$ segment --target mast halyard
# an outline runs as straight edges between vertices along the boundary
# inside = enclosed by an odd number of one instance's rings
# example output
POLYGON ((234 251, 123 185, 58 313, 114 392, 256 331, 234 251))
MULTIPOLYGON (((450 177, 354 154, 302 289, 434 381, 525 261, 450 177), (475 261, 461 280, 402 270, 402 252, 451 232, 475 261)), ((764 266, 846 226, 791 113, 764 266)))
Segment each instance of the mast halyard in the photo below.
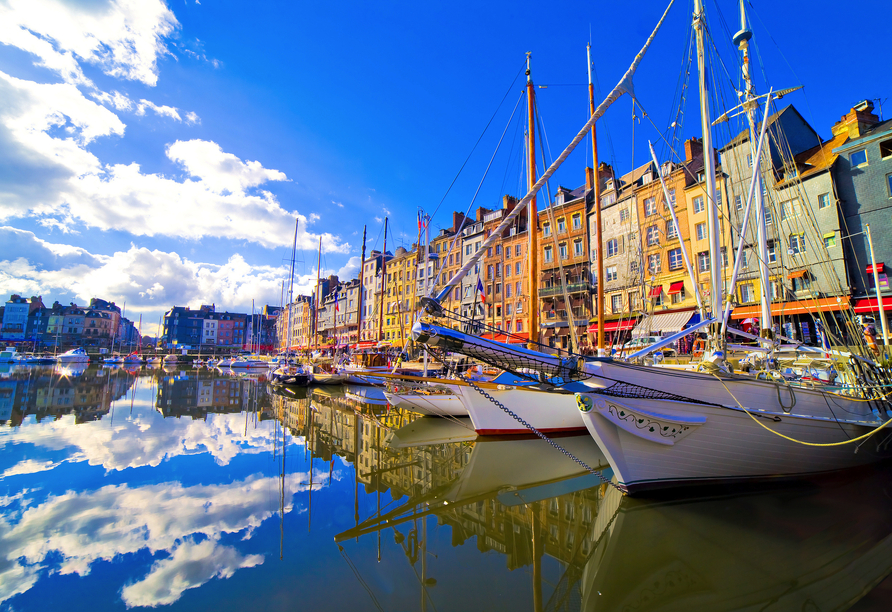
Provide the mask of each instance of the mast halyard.
MULTIPOLYGON (((715 165, 712 142, 709 100, 709 88, 706 70, 705 27, 702 0, 695 0, 694 25, 696 36, 702 134, 702 150, 704 162, 704 178, 706 185, 707 215, 707 225, 709 244, 710 270, 710 290, 709 301, 712 318, 717 318, 721 312, 723 292, 722 281, 722 260, 720 250, 720 241, 719 212, 716 200, 715 165)), ((710 326, 709 341, 710 352, 724 352, 724 339, 719 332, 718 324, 714 323, 710 326)))
MULTIPOLYGON (((591 128, 592 140, 594 177, 593 181, 596 224, 596 251, 597 255, 596 262, 597 285, 596 302, 598 327, 597 338, 597 345, 599 356, 603 356, 604 346, 604 289, 603 266, 602 233, 602 218, 600 192, 599 164, 596 131, 596 126, 594 122, 591 128)), ((588 84, 590 107, 590 114, 595 115, 595 105, 593 84, 592 77, 591 46, 590 42, 587 46, 588 70, 588 84)))
POLYGON ((530 320, 529 339, 532 344, 538 342, 539 330, 538 278, 536 272, 538 268, 538 217, 535 191, 536 179, 535 144, 534 131, 535 96, 530 67, 531 52, 527 52, 527 66, 526 70, 527 84, 528 128, 528 188, 533 194, 529 201, 528 208, 529 255, 528 260, 530 268, 529 280, 530 312, 530 320))
MULTIPOLYGON (((772 330, 771 309, 770 272, 768 265, 767 232, 761 172, 761 159, 756 159, 757 134, 756 113, 758 106, 750 73, 748 42, 752 36, 752 32, 748 29, 744 4, 743 0, 739 0, 741 28, 733 37, 733 42, 737 44, 742 56, 741 69, 744 86, 744 106, 749 126, 749 138, 753 162, 751 166, 753 171, 757 175, 755 189, 755 207, 761 300, 761 318, 760 325, 763 330, 772 330)), ((769 109, 766 104, 766 114, 769 109)))

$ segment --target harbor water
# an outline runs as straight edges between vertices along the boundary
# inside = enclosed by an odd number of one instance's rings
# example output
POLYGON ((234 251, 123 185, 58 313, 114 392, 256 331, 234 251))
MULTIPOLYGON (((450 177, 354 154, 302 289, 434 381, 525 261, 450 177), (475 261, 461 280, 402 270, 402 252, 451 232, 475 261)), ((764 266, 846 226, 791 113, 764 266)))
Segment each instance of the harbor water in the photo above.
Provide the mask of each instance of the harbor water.
MULTIPOLYGON (((165 609, 174 610, 507 610, 516 611, 847 610, 887 610, 892 604, 892 466, 884 464, 812 479, 744 489, 711 489, 694 495, 627 498, 540 439, 476 439, 468 420, 425 418, 388 406, 379 390, 369 387, 284 388, 271 385, 263 372, 239 374, 195 368, 0 366, 0 611, 165 609)), ((609 467, 590 435, 554 440, 590 465, 609 467)))

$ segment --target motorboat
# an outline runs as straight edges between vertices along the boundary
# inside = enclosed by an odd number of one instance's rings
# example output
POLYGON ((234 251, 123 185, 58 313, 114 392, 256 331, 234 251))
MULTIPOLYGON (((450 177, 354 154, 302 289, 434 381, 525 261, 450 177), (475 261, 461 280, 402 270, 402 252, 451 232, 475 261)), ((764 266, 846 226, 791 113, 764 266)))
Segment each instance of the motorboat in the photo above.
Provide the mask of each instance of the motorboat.
POLYGON ((307 386, 311 383, 311 376, 302 366, 292 365, 285 365, 279 367, 270 374, 270 382, 280 385, 307 386))
POLYGON ((65 352, 57 356, 56 360, 61 363, 88 363, 90 360, 89 356, 83 347, 78 347, 65 352))

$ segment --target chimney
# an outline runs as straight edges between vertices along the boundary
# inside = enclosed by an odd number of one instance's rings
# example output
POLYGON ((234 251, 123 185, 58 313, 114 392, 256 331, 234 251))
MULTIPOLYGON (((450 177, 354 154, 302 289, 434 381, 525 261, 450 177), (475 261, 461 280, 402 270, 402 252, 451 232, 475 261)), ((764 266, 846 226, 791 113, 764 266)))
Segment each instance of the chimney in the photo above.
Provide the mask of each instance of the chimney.
POLYGON ((694 137, 685 141, 685 161, 690 162, 697 156, 702 155, 702 142, 700 138, 694 137))
POLYGON ((594 184, 594 170, 590 167, 585 167, 585 189, 588 190, 593 188, 594 184))
POLYGON ((504 195, 502 204, 503 208, 509 213, 512 211, 517 203, 517 199, 512 196, 508 195, 504 195))
POLYGON ((476 211, 476 221, 481 222, 479 221, 483 221, 484 216, 490 212, 492 212, 488 209, 483 207, 479 207, 476 211))
POLYGON ((841 120, 833 125, 831 130, 834 137, 847 133, 850 138, 857 138, 864 134, 871 127, 879 123, 879 119, 873 112, 874 107, 872 102, 868 100, 864 100, 855 105, 841 120))
POLYGON ((452 232, 457 233, 461 227, 462 224, 465 219, 465 215, 462 213, 454 211, 453 213, 453 217, 452 232))

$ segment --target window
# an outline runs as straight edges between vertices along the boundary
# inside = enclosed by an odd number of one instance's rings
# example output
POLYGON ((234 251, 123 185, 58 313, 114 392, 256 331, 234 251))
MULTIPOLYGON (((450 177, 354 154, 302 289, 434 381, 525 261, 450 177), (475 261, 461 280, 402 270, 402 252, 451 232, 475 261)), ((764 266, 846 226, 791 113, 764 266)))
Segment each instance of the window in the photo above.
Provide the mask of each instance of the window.
POLYGON ((516 245, 515 246, 515 256, 520 256, 521 254, 521 246, 522 245, 518 244, 516 245))
POLYGON ((793 199, 781 203, 781 220, 785 220, 795 216, 799 216, 801 213, 801 205, 798 199, 793 199))
POLYGON ((831 232, 824 234, 823 239, 825 247, 827 248, 836 247, 836 237, 835 232, 831 232))
POLYGON ((553 255, 552 248, 553 247, 549 246, 544 248, 544 261, 547 263, 553 262, 553 255))
POLYGON ((705 210, 704 200, 703 196, 696 196, 693 201, 693 205, 694 213, 699 213, 705 210))
POLYGON ((583 255, 583 245, 582 240, 575 240, 574 243, 574 257, 578 257, 583 255))
POLYGON ((520 275, 521 273, 521 262, 516 262, 515 267, 515 273, 516 275, 520 275))
POLYGON ((669 263, 669 270, 677 270, 682 268, 683 264, 683 260, 681 248, 677 248, 669 251, 668 255, 669 263))
POLYGON ((606 251, 608 259, 610 257, 616 256, 619 252, 618 244, 618 240, 614 238, 607 241, 607 247, 606 251))
POLYGON ((505 297, 510 299, 512 291, 512 286, 510 283, 506 283, 505 286, 505 297))
POLYGON ((686 295, 684 287, 682 287, 681 290, 671 296, 671 302, 674 304, 679 304, 686 299, 686 295))
POLYGON ((722 247, 721 249, 721 253, 722 267, 728 267, 729 263, 728 256, 728 252, 726 247, 722 247))
POLYGON ((628 208, 622 208, 620 211, 620 221, 623 222, 628 221, 630 217, 630 213, 628 208))
POLYGON ((560 257, 563 261, 563 259, 567 259, 568 255, 568 251, 567 244, 562 242, 559 246, 559 249, 560 257))
MULTIPOLYGON (((494 275, 494 267, 490 264, 487 268, 487 274, 486 276, 487 280, 492 279, 494 275)), ((423 269, 422 272, 421 276, 423 277, 423 269)))
POLYGON ((495 294, 497 294, 497 295, 501 293, 501 283, 496 283, 495 286, 495 294))
POLYGON ((639 293, 634 291, 628 293, 628 297, 629 311, 633 311, 637 308, 638 304, 639 293))
POLYGON ((769 226, 773 225, 773 216, 771 212, 767 210, 765 212, 765 226, 769 226))
POLYGON ((695 226, 697 240, 703 240, 707 239, 706 222, 700 223, 695 226))
POLYGON ((678 238, 678 234, 677 234, 674 222, 671 220, 666 221, 666 234, 667 240, 676 239, 678 238))
MULTIPOLYGON (((523 330, 523 326, 522 321, 518 321, 520 320, 516 321, 516 332, 522 332, 523 330)), ((518 310, 519 312, 519 307, 518 310)))
MULTIPOLYGON (((512 306, 510 303, 505 305, 505 314, 506 316, 510 316, 512 311, 512 306)), ((511 287, 506 285, 506 297, 508 297, 508 291, 511 287)))
POLYGON ((673 207, 671 208, 675 208, 676 200, 675 189, 673 188, 668 190, 670 199, 669 204, 673 207))
POLYGON ((579 214, 574 214, 572 217, 572 226, 574 230, 578 230, 582 227, 581 220, 581 215, 579 214))
POLYGON ((880 153, 881 157, 885 159, 887 157, 892 156, 892 139, 884 141, 879 143, 880 153))
POLYGON ((747 250, 744 249, 740 254, 741 262, 741 269, 748 269, 748 261, 747 250))
POLYGON ((710 261, 708 252, 699 252, 697 255, 697 260, 698 270, 701 272, 706 272, 710 271, 710 261))
POLYGON ((830 197, 829 193, 819 194, 818 198, 819 208, 826 208, 830 206, 830 197))
POLYGON ((755 301, 754 296, 753 285, 749 283, 740 285, 740 299, 742 303, 749 303, 755 301))
POLYGON ((659 245, 659 231, 656 225, 651 225, 653 226, 648 227, 646 231, 647 245, 650 246, 659 245))
POLYGON ((741 211, 743 210, 743 204, 742 199, 740 195, 736 195, 735 198, 735 202, 736 210, 741 211))
POLYGON ((550 223, 544 223, 543 226, 543 233, 545 237, 551 236, 551 232, 550 223))
POLYGON ((776 243, 770 240, 767 245, 768 263, 776 263, 777 260, 776 243))
POLYGON ((866 150, 862 150, 854 152, 850 155, 850 160, 851 166, 856 167, 866 164, 868 160, 866 150))
POLYGON ((789 237, 789 248, 792 254, 796 254, 803 253, 806 251, 805 247, 804 236, 800 234, 791 234, 789 237))
POLYGON ((630 273, 635 274, 637 274, 639 269, 639 263, 637 260, 634 260, 630 261, 630 273))
POLYGON ((623 303, 622 294, 616 294, 611 296, 611 310, 613 314, 617 314, 622 312, 623 303))
POLYGON ((655 215, 657 211, 655 198, 652 197, 645 199, 644 204, 645 212, 645 216, 655 215))
MULTIPOLYGON (((522 295, 522 286, 521 281, 517 281, 516 284, 515 288, 515 292, 518 297, 522 295)), ((520 307, 518 304, 517 312, 520 312, 520 307)))
POLYGON ((496 255, 500 255, 501 253, 501 245, 496 245, 495 249, 495 253, 496 255))
POLYGON ((505 269, 505 276, 507 277, 511 276, 512 267, 511 266, 510 262, 506 264, 505 269))
POLYGON ((749 168, 752 168, 753 164, 753 158, 752 154, 747 154, 747 164, 749 168))
POLYGON ((565 218, 561 217, 562 218, 558 218, 557 223, 558 229, 558 233, 565 233, 567 229, 566 227, 566 223, 565 218))
POLYGON ((496 267, 495 276, 498 277, 496 278, 501 277, 502 268, 502 264, 497 262, 496 267))
POLYGON ((653 254, 648 256, 648 271, 651 273, 659 273, 661 270, 661 259, 660 254, 653 254))
POLYGON ((487 257, 490 258, 491 258, 493 254, 493 250, 490 246, 487 250, 487 257))
POLYGON ((887 182, 887 187, 889 191, 889 197, 892 197, 892 174, 890 174, 886 176, 887 182))
POLYGON ((611 266, 606 268, 605 273, 605 282, 614 281, 618 279, 617 266, 611 266))
MULTIPOLYGON (((523 302, 518 301, 516 305, 516 310, 515 312, 519 314, 520 313, 522 312, 522 306, 523 302)), ((518 297, 520 295, 520 291, 518 291, 517 293, 518 297)))

